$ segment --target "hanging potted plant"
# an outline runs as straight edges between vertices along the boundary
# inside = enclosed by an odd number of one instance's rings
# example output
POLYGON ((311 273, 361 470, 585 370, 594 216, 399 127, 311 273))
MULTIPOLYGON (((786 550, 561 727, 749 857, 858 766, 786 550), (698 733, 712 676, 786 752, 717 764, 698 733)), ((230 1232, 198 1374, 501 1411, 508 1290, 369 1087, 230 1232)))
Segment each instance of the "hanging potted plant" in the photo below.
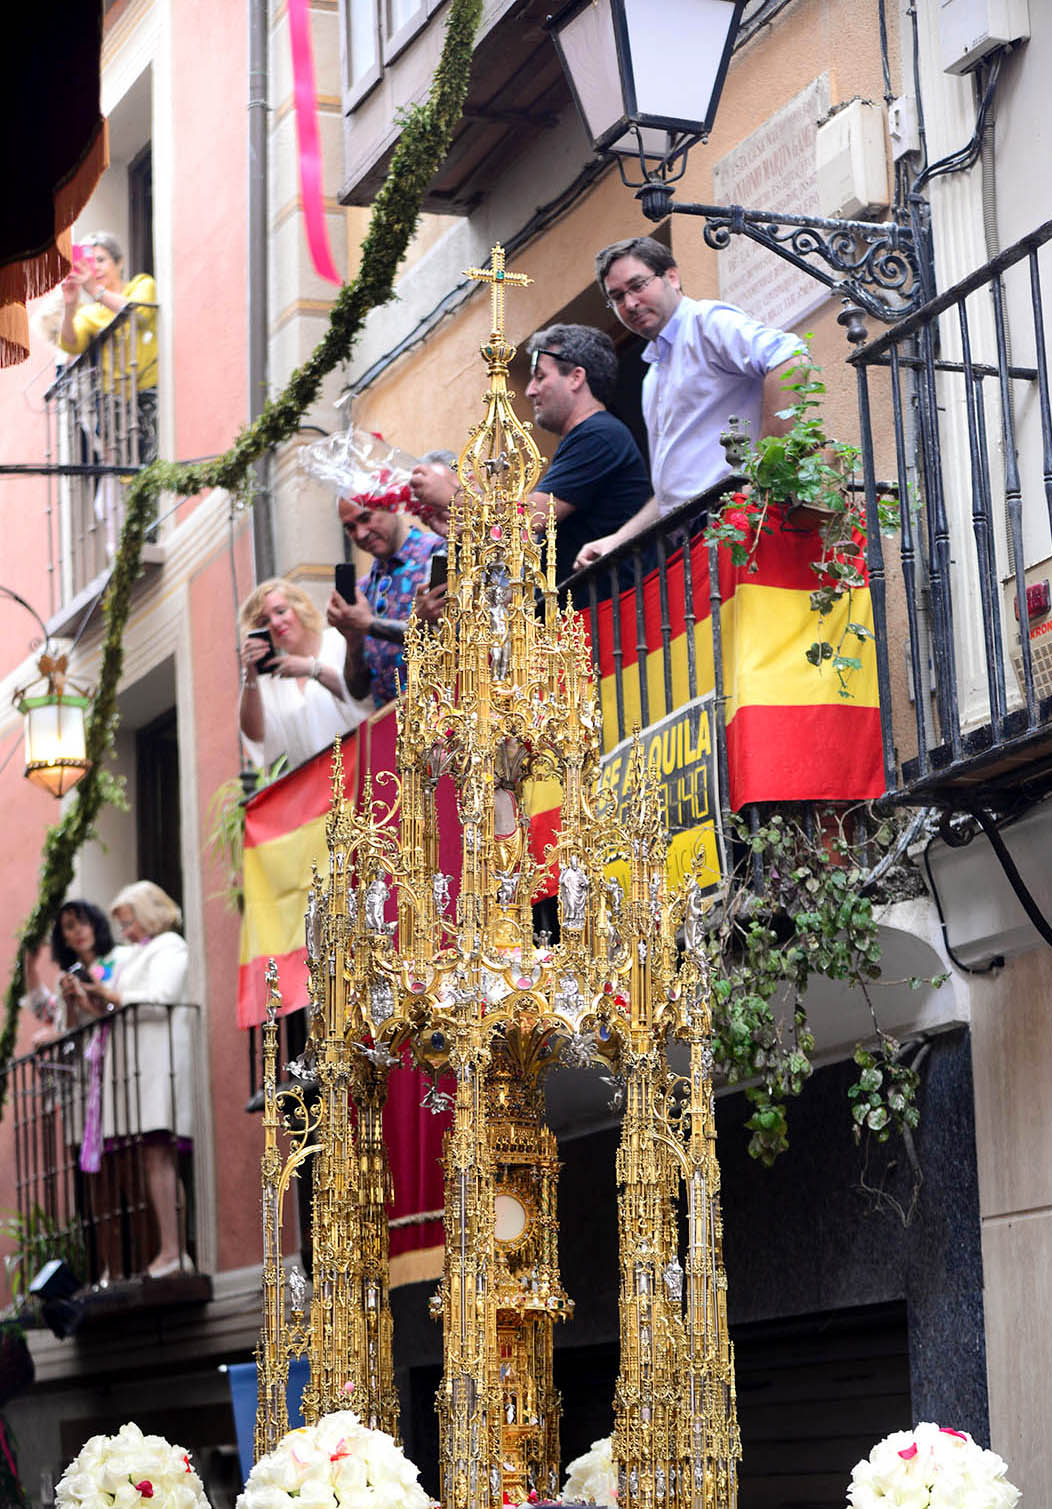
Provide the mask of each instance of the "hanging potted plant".
MULTIPOLYGON (((762 538, 780 532, 807 533, 814 538, 814 557, 810 565, 818 580, 810 596, 811 607, 823 622, 842 599, 867 586, 865 566, 866 525, 864 499, 850 484, 861 454, 857 446, 829 438, 821 411, 821 397, 826 391, 820 368, 803 361, 788 370, 781 384, 793 401, 777 414, 788 426, 782 435, 764 435, 755 440, 732 431, 724 440, 730 462, 745 479, 745 487, 726 496, 704 532, 704 539, 729 549, 733 564, 757 571, 756 555, 762 538)), ((840 681, 840 695, 850 696, 845 675, 862 667, 858 657, 845 654, 845 642, 853 635, 860 643, 873 637, 867 625, 853 621, 849 613, 835 643, 819 638, 805 654, 816 667, 829 660, 840 681)), ((878 506, 881 530, 898 528, 898 503, 890 498, 880 498, 878 506)))

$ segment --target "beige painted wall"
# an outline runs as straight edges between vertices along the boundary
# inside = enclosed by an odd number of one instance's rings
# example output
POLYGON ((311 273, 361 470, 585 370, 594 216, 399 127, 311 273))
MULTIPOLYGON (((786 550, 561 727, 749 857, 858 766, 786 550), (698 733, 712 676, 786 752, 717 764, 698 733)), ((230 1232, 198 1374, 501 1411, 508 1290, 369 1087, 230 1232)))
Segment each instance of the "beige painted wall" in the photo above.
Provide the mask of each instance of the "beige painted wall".
POLYGON ((1009 1463, 1009 1477, 1023 1492, 1026 1505, 1052 1502, 1052 1463, 1048 1449, 1047 1373, 1052 1350, 1052 1103, 1047 1090, 1052 1077, 1052 955, 1044 948, 1014 960, 998 975, 972 982, 972 1021, 978 1161, 985 1283, 986 1329, 992 1443, 1009 1463))

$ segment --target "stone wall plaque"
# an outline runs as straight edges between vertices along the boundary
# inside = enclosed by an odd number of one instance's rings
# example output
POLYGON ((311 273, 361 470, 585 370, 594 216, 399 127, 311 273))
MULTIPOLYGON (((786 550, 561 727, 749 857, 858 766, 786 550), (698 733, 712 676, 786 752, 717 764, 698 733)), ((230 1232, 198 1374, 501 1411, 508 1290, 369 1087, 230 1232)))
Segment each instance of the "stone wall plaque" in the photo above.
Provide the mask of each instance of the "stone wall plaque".
MULTIPOLYGON (((715 200, 722 206, 734 204, 765 211, 813 215, 820 214, 815 157, 816 126, 829 110, 829 75, 824 73, 716 163, 713 171, 715 200)), ((765 324, 779 328, 791 328, 830 296, 828 289, 743 235, 735 235, 718 257, 720 298, 744 309, 765 324)))

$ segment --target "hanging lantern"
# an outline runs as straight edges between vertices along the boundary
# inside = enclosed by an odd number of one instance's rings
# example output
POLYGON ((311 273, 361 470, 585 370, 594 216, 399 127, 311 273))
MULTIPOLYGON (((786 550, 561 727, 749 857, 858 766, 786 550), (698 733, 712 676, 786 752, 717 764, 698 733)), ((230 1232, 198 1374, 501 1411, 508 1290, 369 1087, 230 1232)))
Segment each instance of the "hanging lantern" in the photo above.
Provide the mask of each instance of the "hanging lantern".
POLYGON ((65 682, 66 658, 62 656, 54 659, 45 653, 38 664, 46 686, 35 694, 32 686, 15 695, 16 706, 25 719, 26 777, 59 798, 71 789, 91 766, 86 754, 85 711, 91 705, 89 696, 65 682))
POLYGON ((546 22, 594 151, 613 153, 618 160, 638 158, 650 176, 679 177, 688 148, 711 131, 744 6, 744 0, 665 0, 659 9, 646 0, 570 0, 546 22))

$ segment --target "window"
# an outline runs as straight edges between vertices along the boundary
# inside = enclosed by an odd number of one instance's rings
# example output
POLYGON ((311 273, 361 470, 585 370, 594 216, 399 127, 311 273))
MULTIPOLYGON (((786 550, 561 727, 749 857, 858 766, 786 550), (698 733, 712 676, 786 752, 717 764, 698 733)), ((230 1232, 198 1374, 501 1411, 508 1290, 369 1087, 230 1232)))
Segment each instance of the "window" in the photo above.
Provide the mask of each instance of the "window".
POLYGON ((137 824, 138 878, 153 880, 181 906, 183 898, 183 879, 181 861, 180 791, 176 711, 172 708, 136 731, 136 796, 135 809, 137 824))
POLYGON ((383 70, 418 33, 438 0, 343 0, 344 26, 344 70, 346 94, 345 108, 353 110, 379 80, 383 70))
POLYGON ((380 76, 379 30, 377 0, 345 0, 345 75, 349 96, 349 103, 352 107, 375 85, 380 76))
POLYGON ((409 42, 426 20, 427 14, 426 0, 382 0, 384 23, 384 61, 390 63, 401 49, 409 42))
POLYGON ((149 142, 128 164, 129 239, 127 269, 130 275, 139 273, 154 274, 152 175, 152 158, 151 147, 149 142))

